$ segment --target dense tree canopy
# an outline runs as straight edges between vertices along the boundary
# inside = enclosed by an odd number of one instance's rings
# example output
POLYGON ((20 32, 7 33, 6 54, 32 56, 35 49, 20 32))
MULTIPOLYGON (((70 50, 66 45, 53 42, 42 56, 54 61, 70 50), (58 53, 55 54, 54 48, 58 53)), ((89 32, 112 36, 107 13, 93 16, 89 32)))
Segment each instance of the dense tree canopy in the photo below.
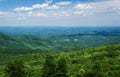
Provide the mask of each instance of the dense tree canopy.
POLYGON ((25 65, 24 65, 23 61, 16 60, 16 61, 9 62, 6 66, 5 69, 5 77, 26 77, 25 65))

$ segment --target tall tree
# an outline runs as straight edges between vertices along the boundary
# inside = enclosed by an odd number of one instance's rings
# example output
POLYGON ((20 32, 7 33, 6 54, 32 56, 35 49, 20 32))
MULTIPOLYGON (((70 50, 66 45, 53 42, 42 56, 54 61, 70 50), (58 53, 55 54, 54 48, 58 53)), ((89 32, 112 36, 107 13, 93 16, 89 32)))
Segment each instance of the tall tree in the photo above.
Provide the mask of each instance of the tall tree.
POLYGON ((17 60, 15 61, 10 62, 6 65, 5 69, 4 73, 5 71, 5 77, 26 77, 26 75, 24 63, 25 62, 17 60))
POLYGON ((55 69, 56 67, 54 61, 54 57, 50 55, 47 55, 46 57, 44 66, 42 72, 42 77, 54 77, 55 73, 55 69))
POLYGON ((59 59, 56 69, 56 76, 54 77, 68 77, 67 74, 67 69, 66 60, 64 58, 60 58, 62 59, 59 59))

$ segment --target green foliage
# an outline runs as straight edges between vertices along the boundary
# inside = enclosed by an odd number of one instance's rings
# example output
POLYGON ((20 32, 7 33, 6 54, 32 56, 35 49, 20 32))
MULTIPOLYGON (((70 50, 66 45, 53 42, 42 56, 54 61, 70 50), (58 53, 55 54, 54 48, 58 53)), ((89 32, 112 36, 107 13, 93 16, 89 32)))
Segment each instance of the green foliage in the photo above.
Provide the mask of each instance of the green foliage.
POLYGON ((54 77, 55 75, 55 69, 56 67, 54 61, 54 57, 50 55, 47 55, 45 59, 45 63, 43 67, 42 73, 42 77, 54 77))
POLYGON ((58 60, 58 63, 56 69, 56 73, 55 77, 68 77, 67 74, 67 69, 66 60, 64 58, 60 58, 62 59, 58 60))
POLYGON ((23 61, 16 60, 16 61, 9 62, 6 66, 5 69, 5 76, 3 77, 26 77, 25 65, 24 65, 23 61))
POLYGON ((120 32, 119 28, 114 30, 111 28, 112 29, 105 28, 97 30, 95 27, 95 29, 91 28, 86 29, 80 28, 60 28, 62 29, 53 28, 45 30, 39 29, 35 29, 35 27, 33 32, 33 28, 27 30, 27 28, 23 30, 24 29, 21 29, 21 33, 19 28, 17 28, 13 30, 4 30, 1 27, 0 31, 1 29, 3 32, 7 31, 6 34, 0 32, 0 77, 4 77, 4 73, 6 77, 15 77, 19 74, 20 77, 26 76, 26 70, 27 72, 27 77, 62 77, 112 77, 120 77, 120 72, 119 74, 120 68, 120 39, 120 32), (11 35, 7 33, 12 33, 16 35, 11 35), (17 61, 18 58, 21 61, 17 61), (109 46, 104 46, 104 45, 108 45, 109 46), (96 46, 100 46, 101 47, 96 47, 96 46), (19 29, 19 31, 15 31, 18 30, 19 29), (66 52, 61 52, 64 51, 66 52), (25 61, 25 66, 24 64, 25 61))
POLYGON ((84 77, 105 77, 100 73, 96 72, 92 70, 93 71, 89 71, 85 73, 84 77))
POLYGON ((120 77, 119 71, 120 69, 120 44, 112 44, 114 45, 103 46, 92 48, 88 48, 75 50, 71 50, 68 52, 57 52, 59 53, 51 52, 40 52, 39 50, 35 50, 27 49, 29 50, 20 49, 22 50, 13 49, 13 53, 12 50, 12 49, 9 51, 3 48, 0 53, 0 77, 3 77, 4 74, 3 69, 7 69, 3 67, 8 66, 7 62, 10 61, 12 61, 14 65, 14 60, 20 59, 20 60, 24 61, 26 66, 25 68, 28 73, 27 74, 28 77, 53 77, 57 76, 57 77, 61 76, 62 75, 69 77, 120 77), (108 54, 111 54, 115 56, 111 56, 108 54), (22 54, 18 54, 21 52, 22 52, 22 54), (30 50, 30 54, 29 52, 30 50), (56 75, 60 75, 58 76, 56 75))
MULTIPOLYGON (((120 43, 120 35, 116 33, 120 33, 119 32, 115 32, 110 30, 110 31, 101 32, 97 31, 98 32, 90 31, 86 32, 88 33, 84 33, 81 31, 80 30, 79 34, 73 33, 73 31, 69 32, 73 34, 71 34, 67 33, 69 34, 62 35, 62 34, 58 32, 58 35, 54 36, 50 35, 50 34, 46 36, 47 38, 40 37, 38 36, 32 35, 28 33, 28 35, 26 35, 23 33, 25 35, 14 36, 9 34, 5 34, 0 32, 0 47, 8 48, 12 48, 27 49, 40 49, 42 51, 56 51, 54 52, 61 51, 69 51, 74 49, 75 50, 80 49, 78 48, 83 48, 94 47, 103 45, 110 44, 120 43), (104 34, 105 32, 105 36, 104 34)), ((37 33, 37 34, 41 34, 41 33, 37 33)), ((112 54, 108 55, 108 56, 112 56, 110 55, 112 54)), ((43 33, 44 35, 46 32, 43 33)))
POLYGON ((103 68, 100 61, 98 60, 99 61, 95 62, 92 68, 92 70, 88 70, 85 74, 85 77, 105 77, 103 73, 103 69, 102 71, 103 68))

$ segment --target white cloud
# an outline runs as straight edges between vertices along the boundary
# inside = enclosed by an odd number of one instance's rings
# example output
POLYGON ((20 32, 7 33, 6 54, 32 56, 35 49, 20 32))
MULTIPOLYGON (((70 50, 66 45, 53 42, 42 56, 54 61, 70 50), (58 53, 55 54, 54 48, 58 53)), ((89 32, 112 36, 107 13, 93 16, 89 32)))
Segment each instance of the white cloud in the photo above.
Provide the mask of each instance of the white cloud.
MULTIPOLYGON (((19 6, 13 10, 4 11, 0 11, 0 16, 1 20, 0 21, 1 23, 5 22, 5 24, 11 25, 11 23, 16 23, 20 24, 20 22, 16 20, 18 18, 19 20, 23 20, 23 24, 24 26, 26 22, 26 25, 35 25, 35 24, 39 25, 43 24, 41 25, 68 25, 66 24, 71 25, 95 25, 95 23, 101 25, 101 24, 103 25, 108 24, 106 25, 116 24, 120 23, 120 0, 104 0, 104 1, 81 3, 73 3, 75 2, 69 3, 61 2, 57 3, 53 3, 49 2, 50 1, 41 4, 37 4, 31 5, 31 7, 26 6, 20 7, 19 6), (11 19, 13 20, 15 21, 11 21, 11 19), (68 5, 70 6, 65 6, 68 5), (18 11, 20 12, 15 12, 18 11)), ((17 24, 13 24, 15 25, 17 24)))
POLYGON ((37 16, 39 17, 42 16, 40 17, 44 16, 48 16, 44 13, 36 12, 29 11, 29 12, 24 14, 24 16, 32 16, 36 17, 37 16))
POLYGON ((38 4, 32 5, 32 8, 40 9, 41 8, 45 8, 49 6, 48 4, 44 3, 42 4, 38 4))
POLYGON ((56 5, 53 5, 46 8, 49 10, 53 10, 61 8, 60 7, 56 5))
POLYGON ((120 0, 111 0, 107 1, 103 1, 94 3, 91 3, 89 4, 95 7, 94 9, 94 13, 105 13, 109 14, 114 13, 118 13, 120 10, 119 11, 120 5, 120 0))
POLYGON ((93 13, 94 9, 93 5, 89 4, 90 3, 86 3, 82 4, 84 3, 80 4, 81 3, 77 4, 74 6, 74 9, 73 14, 78 15, 86 16, 94 14, 93 13))
POLYGON ((35 16, 46 16, 46 14, 44 13, 39 13, 35 16))
MULTIPOLYGON (((69 2, 61 2, 50 4, 46 2, 46 3, 39 4, 35 4, 30 7, 19 7, 14 9, 14 11, 20 11, 22 13, 23 10, 25 14, 25 10, 27 15, 28 14, 30 16, 37 16, 35 15, 42 16, 46 16, 47 13, 47 16, 57 15, 62 16, 82 15, 85 16, 90 15, 94 15, 109 14, 107 15, 112 14, 120 14, 120 1, 118 0, 109 0, 105 1, 96 2, 80 3, 74 3, 67 1, 69 2), (62 6, 65 5, 69 5, 70 3, 70 6, 62 6), (46 13, 45 14, 41 14, 42 11, 42 13, 46 13), (36 14, 39 13, 40 13, 40 14, 36 14)), ((1 11, 0 14, 3 14, 1 11)))
POLYGON ((69 5, 73 2, 59 2, 57 3, 56 4, 56 5, 65 6, 65 5, 69 5))
POLYGON ((49 4, 44 3, 42 4, 38 4, 32 5, 32 8, 35 9, 40 9, 49 10, 53 10, 61 8, 60 7, 56 5, 53 5, 49 6, 49 4))
POLYGON ((84 11, 76 11, 74 12, 73 13, 73 14, 78 15, 86 16, 91 15, 93 15, 93 13, 84 11))
POLYGON ((93 7, 91 5, 87 4, 78 4, 74 7, 77 9, 92 9, 93 7))
POLYGON ((18 11, 16 12, 23 11, 29 11, 33 9, 30 7, 19 7, 14 9, 12 10, 14 11, 18 11))
POLYGON ((113 14, 116 15, 120 13, 120 0, 108 0, 104 1, 96 2, 85 3, 81 3, 83 4, 79 3, 74 6, 75 9, 73 9, 74 14, 79 15, 77 14, 82 15, 100 15, 104 14, 109 15, 113 14))

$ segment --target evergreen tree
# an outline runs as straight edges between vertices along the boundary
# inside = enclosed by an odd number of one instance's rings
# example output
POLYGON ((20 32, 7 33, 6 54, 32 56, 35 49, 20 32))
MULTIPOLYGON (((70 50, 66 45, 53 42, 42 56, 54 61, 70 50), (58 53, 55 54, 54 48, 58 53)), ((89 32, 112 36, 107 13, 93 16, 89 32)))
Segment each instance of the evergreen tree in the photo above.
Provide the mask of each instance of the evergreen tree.
POLYGON ((55 73, 55 66, 56 68, 54 61, 54 57, 50 55, 47 55, 45 61, 45 62, 42 73, 42 77, 54 77, 55 73))
POLYGON ((25 62, 17 60, 15 61, 10 62, 6 65, 5 69, 4 73, 5 71, 5 76, 3 77, 26 77, 26 75, 24 63, 25 62))
POLYGON ((67 74, 67 70, 66 66, 67 68, 66 64, 66 60, 63 58, 61 58, 58 62, 58 64, 56 70, 56 76, 54 77, 68 77, 67 74))

